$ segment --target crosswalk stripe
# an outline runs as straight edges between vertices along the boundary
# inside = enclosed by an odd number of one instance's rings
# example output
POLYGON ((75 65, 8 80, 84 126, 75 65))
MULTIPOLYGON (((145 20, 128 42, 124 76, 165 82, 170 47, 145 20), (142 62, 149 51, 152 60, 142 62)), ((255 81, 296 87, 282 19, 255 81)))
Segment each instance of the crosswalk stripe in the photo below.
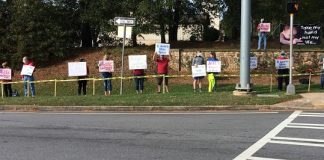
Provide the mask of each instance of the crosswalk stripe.
POLYGON ((276 140, 283 140, 294 141, 309 142, 324 143, 324 140, 320 139, 314 139, 300 138, 286 137, 275 137, 271 139, 276 140))
POLYGON ((299 142, 295 142, 283 141, 275 140, 271 140, 267 143, 279 144, 294 145, 303 146, 318 147, 323 147, 324 149, 324 144, 307 143, 299 142))

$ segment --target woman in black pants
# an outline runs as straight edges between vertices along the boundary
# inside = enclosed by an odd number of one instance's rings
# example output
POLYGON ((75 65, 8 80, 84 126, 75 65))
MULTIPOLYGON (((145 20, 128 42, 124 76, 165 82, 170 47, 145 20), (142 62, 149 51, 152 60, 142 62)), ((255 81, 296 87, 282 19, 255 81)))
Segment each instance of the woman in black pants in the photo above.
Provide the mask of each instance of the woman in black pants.
MULTIPOLYGON (((10 84, 3 84, 5 96, 8 97, 12 97, 12 85, 10 84)), ((3 70, 4 69, 12 69, 10 68, 7 62, 6 62, 2 63, 3 70)), ((12 80, 3 80, 4 83, 8 82, 12 82, 12 80)), ((13 71, 11 70, 11 79, 13 76, 13 71)))
MULTIPOLYGON (((78 80, 78 95, 81 95, 81 90, 83 93, 83 95, 86 95, 87 85, 87 80, 78 80)), ((88 78, 89 72, 88 66, 87 68, 87 75, 85 76, 79 76, 78 79, 84 79, 88 78)), ((80 62, 86 62, 85 59, 80 59, 80 62)))

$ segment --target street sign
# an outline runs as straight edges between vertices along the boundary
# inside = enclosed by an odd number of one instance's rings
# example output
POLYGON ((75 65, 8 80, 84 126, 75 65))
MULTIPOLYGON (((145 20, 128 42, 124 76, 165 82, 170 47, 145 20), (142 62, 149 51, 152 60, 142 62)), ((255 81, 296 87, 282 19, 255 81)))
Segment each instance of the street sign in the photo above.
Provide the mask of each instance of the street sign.
POLYGON ((135 20, 136 22, 135 18, 123 17, 115 17, 114 20, 114 24, 117 26, 124 26, 122 25, 131 26, 135 26, 135 20))

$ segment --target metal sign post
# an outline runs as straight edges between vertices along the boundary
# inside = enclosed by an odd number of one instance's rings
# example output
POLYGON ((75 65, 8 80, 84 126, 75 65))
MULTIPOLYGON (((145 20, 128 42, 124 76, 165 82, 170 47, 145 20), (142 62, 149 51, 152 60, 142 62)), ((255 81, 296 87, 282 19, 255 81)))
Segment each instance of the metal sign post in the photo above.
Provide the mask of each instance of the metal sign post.
POLYGON ((292 69, 294 60, 293 62, 293 25, 294 15, 292 12, 290 15, 290 62, 289 67, 290 65, 289 70, 289 86, 288 84, 286 94, 289 95, 294 95, 295 93, 295 86, 293 84, 292 78, 292 74, 293 70, 292 69))
POLYGON ((124 69, 124 58, 125 50, 126 34, 126 27, 129 26, 135 26, 135 18, 121 17, 115 17, 114 20, 114 24, 117 26, 123 26, 124 28, 123 39, 122 54, 121 61, 122 59, 121 69, 121 73, 120 90, 120 95, 124 94, 123 93, 123 85, 124 69))

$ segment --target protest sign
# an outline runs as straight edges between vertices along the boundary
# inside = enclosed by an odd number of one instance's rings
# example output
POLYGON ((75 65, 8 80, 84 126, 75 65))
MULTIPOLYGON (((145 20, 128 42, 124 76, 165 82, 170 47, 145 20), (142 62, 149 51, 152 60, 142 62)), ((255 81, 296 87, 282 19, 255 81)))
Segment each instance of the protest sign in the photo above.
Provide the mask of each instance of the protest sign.
POLYGON ((87 66, 86 62, 69 62, 68 65, 68 74, 70 77, 79 76, 86 76, 88 74, 87 71, 87 66))
POLYGON ((260 32, 270 32, 271 30, 271 23, 260 23, 259 26, 260 32))
POLYGON ((4 69, 0 68, 0 80, 11 80, 12 78, 12 70, 10 69, 4 69))
POLYGON ((258 63, 257 59, 258 61, 257 57, 250 57, 250 69, 255 69, 259 66, 257 65, 258 63))
POLYGON ((21 75, 30 76, 32 76, 35 68, 34 66, 27 65, 23 65, 22 72, 21 70, 21 75))
POLYGON ((290 60, 289 59, 285 59, 281 60, 277 59, 275 61, 275 65, 276 69, 288 69, 290 67, 289 64, 290 60))
POLYGON ((99 72, 114 72, 114 61, 110 60, 108 61, 99 61, 99 65, 98 63, 99 68, 99 72))
POLYGON ((129 68, 130 70, 141 69, 147 69, 147 56, 145 55, 130 55, 129 57, 128 55, 129 64, 129 68))
POLYGON ((160 43, 156 43, 155 48, 155 52, 160 55, 169 55, 170 49, 170 44, 160 43))
POLYGON ((300 26, 301 32, 301 38, 305 45, 320 45, 321 43, 321 26, 315 25, 302 25, 300 26))
POLYGON ((192 77, 202 77, 207 75, 206 72, 206 65, 199 65, 197 66, 192 66, 192 77))
POLYGON ((216 73, 222 72, 221 71, 221 61, 207 61, 207 72, 216 73))

